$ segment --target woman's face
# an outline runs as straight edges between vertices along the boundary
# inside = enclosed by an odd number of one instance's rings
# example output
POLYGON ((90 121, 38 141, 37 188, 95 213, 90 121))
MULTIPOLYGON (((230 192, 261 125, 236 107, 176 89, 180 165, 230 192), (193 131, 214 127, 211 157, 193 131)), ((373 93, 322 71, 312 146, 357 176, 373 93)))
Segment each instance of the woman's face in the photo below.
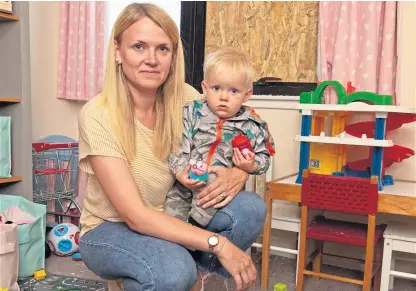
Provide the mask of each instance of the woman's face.
POLYGON ((158 89, 166 79, 169 73, 173 57, 173 43, 161 28, 148 18, 146 17, 140 19, 130 26, 121 34, 120 43, 116 44, 116 62, 121 64, 128 81, 137 91, 153 91, 158 89))

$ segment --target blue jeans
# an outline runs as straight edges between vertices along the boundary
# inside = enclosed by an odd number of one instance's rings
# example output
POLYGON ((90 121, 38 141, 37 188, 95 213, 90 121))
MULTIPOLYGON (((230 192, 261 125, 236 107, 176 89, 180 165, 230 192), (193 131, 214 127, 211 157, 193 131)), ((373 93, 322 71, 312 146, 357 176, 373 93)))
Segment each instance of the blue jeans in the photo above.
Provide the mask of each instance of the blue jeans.
MULTIPOLYGON (((106 279, 124 278, 124 288, 128 291, 140 290, 145 291, 188 291, 195 284, 197 277, 197 266, 209 271, 218 273, 225 277, 229 278, 230 274, 222 267, 215 255, 198 251, 192 252, 178 244, 138 233, 130 229, 125 223, 105 222, 83 235, 80 240, 80 252, 87 267, 97 275, 106 279)), ((262 198, 255 193, 247 192, 240 192, 228 205, 218 211, 210 223, 206 226, 207 230, 218 233, 226 237, 242 250, 248 249, 262 230, 266 213, 266 206, 262 198)))

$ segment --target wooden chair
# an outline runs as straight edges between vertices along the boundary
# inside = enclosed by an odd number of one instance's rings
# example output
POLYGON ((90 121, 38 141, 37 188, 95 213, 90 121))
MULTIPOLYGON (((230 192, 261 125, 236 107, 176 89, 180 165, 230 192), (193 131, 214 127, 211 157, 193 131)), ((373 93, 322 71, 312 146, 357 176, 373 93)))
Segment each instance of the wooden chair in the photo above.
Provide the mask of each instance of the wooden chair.
POLYGON ((284 205, 273 205, 273 200, 266 193, 267 213, 263 236, 263 244, 255 243, 251 246, 257 247, 262 249, 262 267, 261 274, 262 272, 261 281, 262 289, 267 289, 269 284, 269 280, 270 250, 278 251, 278 252, 295 255, 297 260, 296 265, 297 267, 299 258, 298 254, 299 244, 297 244, 296 248, 287 248, 280 246, 271 245, 271 230, 274 229, 282 230, 296 233, 298 243, 299 242, 300 224, 300 214, 299 207, 288 204, 284 205))
MULTIPOLYGON (((267 212, 263 234, 263 244, 255 243, 251 246, 255 247, 262 248, 262 258, 261 281, 261 288, 267 291, 269 284, 270 251, 271 250, 277 251, 283 253, 291 254, 296 256, 295 276, 296 277, 299 260, 300 224, 301 226, 300 209, 298 205, 294 205, 293 202, 290 202, 275 204, 273 195, 270 191, 266 191, 265 198, 267 208, 267 212), (282 230, 296 233, 297 240, 297 244, 295 248, 287 248, 279 246, 271 245, 271 233, 272 229, 282 230)), ((308 219, 312 219, 317 215, 323 212, 321 211, 312 214, 308 219)), ((297 276, 296 278, 296 285, 297 283, 297 276)))
POLYGON ((364 291, 369 291, 371 287, 371 280, 375 275, 374 290, 379 290, 380 286, 383 235, 386 225, 376 226, 376 218, 378 198, 378 179, 375 175, 370 179, 312 174, 307 169, 303 173, 301 205, 301 226, 299 258, 297 291, 304 291, 304 276, 307 275, 362 285, 364 291), (321 266, 322 256, 334 256, 340 259, 363 261, 357 259, 347 258, 323 253, 323 241, 365 247, 364 274, 363 280, 356 280, 351 278, 333 275, 321 272, 321 266), (368 216, 368 225, 329 219, 319 215, 311 223, 307 222, 308 209, 318 209, 368 216), (308 238, 315 240, 316 248, 312 255, 313 270, 306 270, 306 243, 308 238), (376 261, 373 263, 374 249, 377 244, 376 261))
POLYGON ((296 236, 299 237, 300 227, 300 211, 298 206, 288 202, 278 204, 273 202, 269 194, 271 192, 267 190, 266 182, 272 180, 273 174, 273 158, 271 158, 271 166, 267 172, 267 174, 259 175, 255 176, 252 182, 245 184, 251 186, 250 191, 254 191, 260 195, 265 199, 267 207, 267 217, 268 223, 265 224, 263 235, 263 243, 254 242, 251 247, 262 249, 262 275, 261 284, 263 289, 267 289, 269 274, 269 259, 270 249, 276 251, 283 253, 296 255, 298 259, 298 245, 295 249, 278 246, 271 246, 271 229, 277 229, 296 233, 296 236))

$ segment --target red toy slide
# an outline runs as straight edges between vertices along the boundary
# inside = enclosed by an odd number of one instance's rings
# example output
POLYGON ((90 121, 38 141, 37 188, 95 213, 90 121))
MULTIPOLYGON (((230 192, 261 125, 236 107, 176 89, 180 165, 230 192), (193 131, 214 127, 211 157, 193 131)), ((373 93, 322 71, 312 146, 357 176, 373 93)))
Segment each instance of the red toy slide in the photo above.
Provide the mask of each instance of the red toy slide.
MULTIPOLYGON (((395 146, 385 148, 383 152, 383 175, 385 168, 390 167, 394 163, 398 163, 414 155, 414 150, 398 145, 393 145, 395 146)), ((361 137, 364 133, 369 138, 374 138, 375 121, 365 121, 352 124, 346 126, 345 130, 347 134, 357 137, 361 137)), ((399 128, 404 124, 416 121, 416 115, 409 113, 389 113, 386 123, 386 133, 399 128)), ((358 170, 364 170, 371 167, 372 155, 372 150, 370 150, 369 158, 350 162, 347 164, 351 169, 358 170)))

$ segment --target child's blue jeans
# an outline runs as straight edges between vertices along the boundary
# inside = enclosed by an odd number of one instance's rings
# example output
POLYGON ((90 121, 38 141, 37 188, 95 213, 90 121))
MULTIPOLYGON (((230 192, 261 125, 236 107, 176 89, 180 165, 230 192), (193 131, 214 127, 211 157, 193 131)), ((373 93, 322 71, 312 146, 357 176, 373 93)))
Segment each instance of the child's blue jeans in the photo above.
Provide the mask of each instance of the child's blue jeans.
MULTIPOLYGON (((99 276, 106 279, 113 279, 124 278, 124 288, 128 291, 140 290, 145 291, 189 291, 197 280, 197 266, 209 271, 218 273, 229 279, 230 275, 221 265, 215 255, 198 251, 190 252, 183 246, 164 240, 140 234, 131 230, 125 223, 105 222, 83 235, 80 241, 80 252, 85 263, 89 269, 99 276)), ((206 229, 218 233, 226 237, 237 246, 243 250, 248 249, 262 230, 266 214, 266 206, 262 198, 255 193, 249 192, 240 192, 229 204, 217 212, 211 222, 207 225, 206 229)))

